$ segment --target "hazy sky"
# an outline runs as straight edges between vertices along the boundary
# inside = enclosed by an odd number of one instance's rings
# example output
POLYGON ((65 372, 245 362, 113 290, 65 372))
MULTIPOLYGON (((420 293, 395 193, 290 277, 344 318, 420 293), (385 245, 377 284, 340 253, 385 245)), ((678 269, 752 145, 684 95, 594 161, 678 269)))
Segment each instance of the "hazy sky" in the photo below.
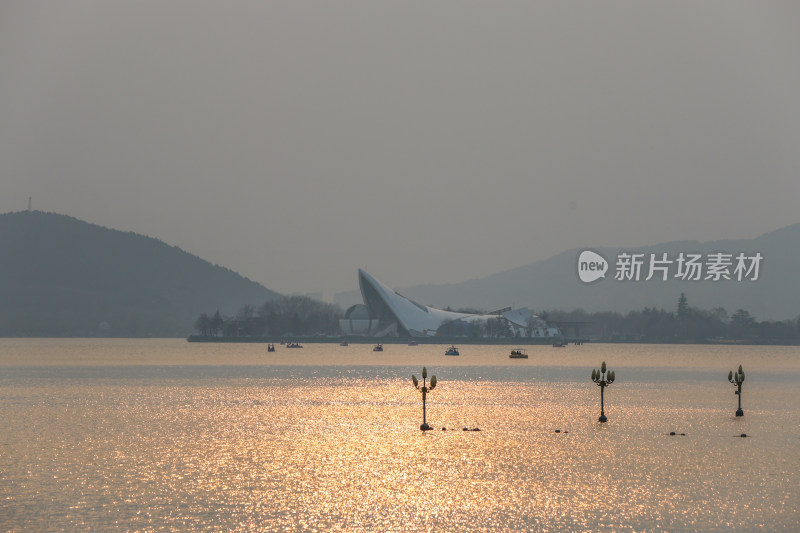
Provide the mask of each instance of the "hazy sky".
POLYGON ((225 266, 280 292, 356 290, 359 266, 393 287, 471 279, 516 267, 577 246, 630 246, 685 239, 750 238, 800 220, 800 2, 689 2, 283 1, 225 2, 175 1, 1 1, 0 6, 0 212, 24 210, 31 195, 35 209, 59 212, 105 226, 149 235, 225 266))

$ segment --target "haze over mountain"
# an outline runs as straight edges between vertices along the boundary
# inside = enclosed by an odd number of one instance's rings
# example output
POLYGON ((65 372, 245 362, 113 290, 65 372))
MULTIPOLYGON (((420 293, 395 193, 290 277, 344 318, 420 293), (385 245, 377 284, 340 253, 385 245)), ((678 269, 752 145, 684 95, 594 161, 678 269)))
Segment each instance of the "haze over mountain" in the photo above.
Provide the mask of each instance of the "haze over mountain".
POLYGON ((36 209, 66 213, 91 222, 156 237, 285 293, 323 291, 326 296, 356 288, 356 267, 363 267, 395 287, 481 278, 580 246, 620 246, 691 239, 750 238, 796 222, 800 188, 800 2, 718 0, 663 2, 611 0, 601 2, 440 0, 436 2, 326 1, 58 1, 2 0, 0 8, 0 213, 24 208, 30 196, 36 209))
POLYGON ((115 230, 84 222, 65 215, 35 211, 0 214, 0 336, 185 336, 191 333, 194 321, 201 312, 235 313, 243 304, 261 304, 279 294, 226 268, 215 265, 156 239, 133 233, 115 230))
MULTIPOLYGON (((625 248, 591 248, 608 260, 609 268, 604 278, 588 284, 581 282, 577 272, 579 254, 586 248, 574 248, 547 259, 485 277, 449 284, 429 284, 396 289, 400 293, 427 305, 457 308, 465 307, 491 310, 509 306, 527 306, 539 312, 550 309, 569 310, 580 308, 590 312, 607 310, 623 312, 651 307, 670 310, 676 306, 680 293, 684 292, 690 305, 702 309, 724 308, 730 313, 742 307, 760 320, 783 320, 800 316, 800 285, 796 282, 800 269, 800 224, 795 224, 752 239, 702 242, 694 241, 679 241, 625 248), (678 265, 672 264, 666 282, 657 275, 649 281, 645 281, 650 254, 655 253, 658 259, 666 252, 668 259, 675 260, 680 252, 706 255, 719 252, 733 254, 735 267, 735 256, 742 252, 749 257, 758 252, 762 257, 758 280, 745 279, 689 281, 675 278, 678 265), (617 257, 621 252, 646 254, 640 281, 615 279, 617 257)), ((358 290, 337 294, 335 300, 343 308, 362 299, 358 290)), ((383 278, 380 272, 369 272, 391 287, 393 280, 383 278)))

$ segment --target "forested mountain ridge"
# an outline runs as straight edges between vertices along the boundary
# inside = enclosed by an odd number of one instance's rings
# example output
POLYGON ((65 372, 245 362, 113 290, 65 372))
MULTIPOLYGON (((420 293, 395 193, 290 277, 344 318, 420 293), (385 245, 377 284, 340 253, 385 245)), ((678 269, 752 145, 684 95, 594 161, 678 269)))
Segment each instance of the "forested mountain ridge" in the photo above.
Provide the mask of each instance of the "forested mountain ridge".
POLYGON ((190 334, 198 312, 205 309, 219 309, 223 312, 233 312, 244 304, 269 300, 279 294, 226 268, 212 264, 196 256, 151 237, 106 228, 65 215, 35 211, 0 214, 0 336, 68 336, 163 337, 182 337, 190 334))

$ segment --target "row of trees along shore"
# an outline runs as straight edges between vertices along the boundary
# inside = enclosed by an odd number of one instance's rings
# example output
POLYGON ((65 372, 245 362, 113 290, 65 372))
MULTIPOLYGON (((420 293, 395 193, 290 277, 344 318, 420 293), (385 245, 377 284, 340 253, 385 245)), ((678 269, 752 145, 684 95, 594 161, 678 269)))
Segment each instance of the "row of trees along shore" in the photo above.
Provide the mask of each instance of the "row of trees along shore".
POLYGON ((266 302, 257 308, 249 304, 242 307, 234 317, 222 316, 218 310, 213 314, 202 313, 195 322, 194 327, 203 336, 223 336, 228 337, 251 336, 279 336, 290 335, 303 336, 320 334, 327 335, 336 335, 340 333, 339 320, 343 315, 343 311, 337 306, 302 296, 283 296, 266 302))
POLYGON ((571 311, 545 311, 539 315, 551 322, 590 322, 585 330, 589 338, 610 341, 632 341, 665 343, 674 342, 736 342, 791 344, 800 343, 800 317, 779 321, 759 321, 745 309, 738 309, 729 315, 724 308, 718 307, 709 311, 691 307, 685 295, 681 292, 675 311, 651 308, 626 313, 610 312, 589 312, 579 309, 571 311))
MULTIPOLYGON (((589 312, 579 309, 570 311, 548 310, 535 313, 550 323, 572 322, 585 323, 580 330, 580 337, 604 341, 674 342, 693 342, 736 341, 760 343, 800 343, 800 317, 781 321, 759 321, 743 308, 730 314, 724 309, 701 310, 690 306, 683 292, 674 311, 647 307, 641 310, 624 313, 614 312, 589 312)), ((284 296, 266 302, 259 307, 245 305, 233 317, 221 315, 219 311, 212 314, 202 313, 193 326, 201 336, 220 336, 227 337, 340 335, 339 319, 343 317, 343 310, 337 306, 302 296, 284 296)), ((461 335, 479 337, 512 337, 509 328, 502 326, 502 318, 498 318, 480 328, 471 328, 461 335)), ((459 309, 460 312, 481 313, 478 309, 459 309)))

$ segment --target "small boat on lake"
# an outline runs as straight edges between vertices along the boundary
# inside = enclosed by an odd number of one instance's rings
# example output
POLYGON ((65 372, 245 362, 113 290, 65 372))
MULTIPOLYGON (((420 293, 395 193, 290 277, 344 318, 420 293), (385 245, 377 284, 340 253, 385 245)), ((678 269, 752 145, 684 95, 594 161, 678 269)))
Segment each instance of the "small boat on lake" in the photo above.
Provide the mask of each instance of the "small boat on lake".
POLYGON ((373 347, 373 351, 380 352, 384 351, 383 350, 383 345, 381 344, 377 344, 373 347))
POLYGON ((518 349, 512 349, 509 358, 518 359, 525 359, 529 357, 525 351, 526 350, 518 349))
POLYGON ((450 345, 452 346, 446 350, 445 355, 450 356, 456 356, 460 355, 459 351, 454 345, 450 345))

